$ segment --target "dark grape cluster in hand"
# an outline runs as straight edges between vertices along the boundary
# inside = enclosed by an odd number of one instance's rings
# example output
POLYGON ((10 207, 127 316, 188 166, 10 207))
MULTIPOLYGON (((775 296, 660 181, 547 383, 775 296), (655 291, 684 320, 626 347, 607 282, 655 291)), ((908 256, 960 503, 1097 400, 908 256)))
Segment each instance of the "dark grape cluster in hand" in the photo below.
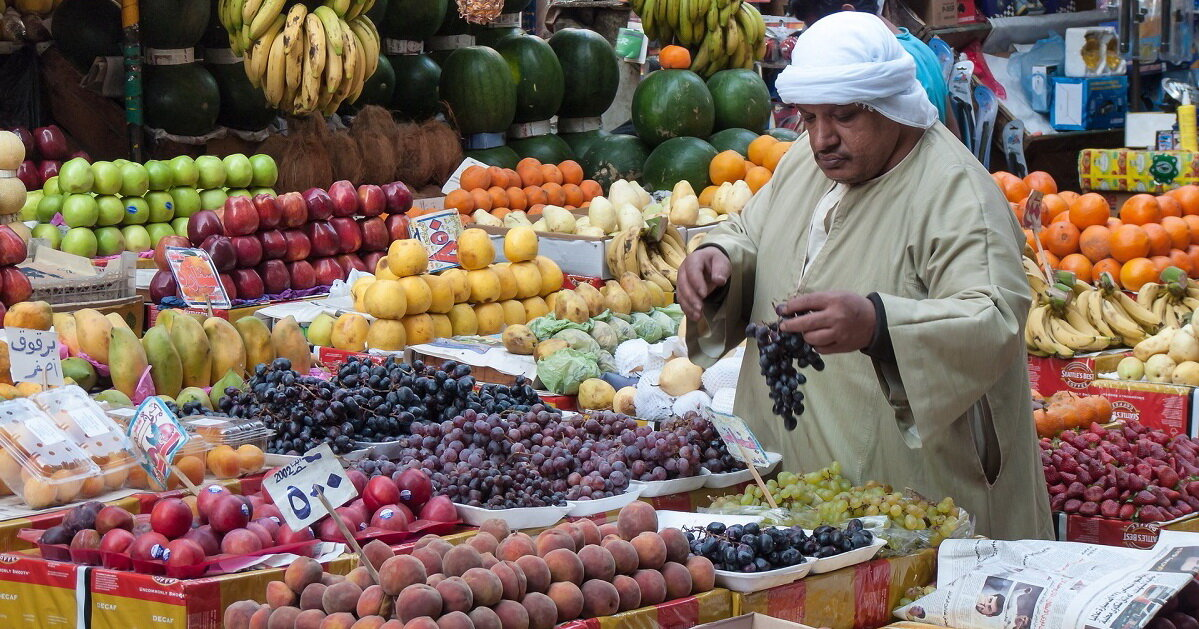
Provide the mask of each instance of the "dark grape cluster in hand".
POLYGON ((770 388, 769 396, 773 403, 773 414, 782 417, 786 430, 794 430, 797 426, 796 417, 804 412, 804 396, 800 388, 808 379, 798 370, 810 367, 819 371, 824 369, 823 359, 815 349, 804 340, 802 335, 782 332, 778 321, 767 323, 750 323, 746 329, 747 336, 756 339, 759 351, 759 367, 770 388))
POLYGON ((802 564, 809 558, 824 558, 872 545, 874 539, 872 534, 864 529, 860 520, 854 519, 848 522, 844 531, 828 526, 817 527, 809 536, 801 527, 762 527, 757 523, 726 525, 716 521, 703 528, 686 529, 692 553, 704 556, 712 561, 716 569, 748 573, 762 572, 802 564))

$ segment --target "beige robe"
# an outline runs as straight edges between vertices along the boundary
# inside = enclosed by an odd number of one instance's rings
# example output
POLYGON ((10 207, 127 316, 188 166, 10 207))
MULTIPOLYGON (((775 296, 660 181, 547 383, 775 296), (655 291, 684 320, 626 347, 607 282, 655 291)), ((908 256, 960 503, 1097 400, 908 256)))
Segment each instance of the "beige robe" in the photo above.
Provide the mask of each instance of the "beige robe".
POLYGON ((875 480, 917 491, 936 501, 948 495, 975 516, 978 533, 1000 539, 1051 538, 1052 525, 1033 421, 1022 331, 1031 298, 1020 260, 1023 237, 1008 204, 981 164, 939 123, 926 132, 914 151, 888 174, 849 189, 833 216, 827 242, 800 279, 813 209, 832 184, 816 166, 806 135, 795 142, 773 177, 742 212, 711 232, 704 244, 722 247, 734 268, 722 303, 707 303, 704 324, 688 324, 687 344, 693 361, 706 367, 744 339, 747 322, 776 320, 772 306, 797 292, 846 291, 881 294, 898 365, 881 364, 858 352, 828 355, 824 372, 807 371, 805 410, 795 431, 787 431, 773 411, 753 340, 748 343, 734 406, 768 448, 781 450, 788 471, 813 471, 838 460, 852 482, 875 480))

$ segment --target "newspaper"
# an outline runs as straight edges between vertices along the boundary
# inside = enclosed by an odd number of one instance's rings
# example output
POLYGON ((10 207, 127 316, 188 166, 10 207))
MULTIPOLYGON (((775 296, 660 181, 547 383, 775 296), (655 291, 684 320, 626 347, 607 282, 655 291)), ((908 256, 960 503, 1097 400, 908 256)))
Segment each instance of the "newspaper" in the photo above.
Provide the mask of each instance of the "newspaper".
POLYGON ((1199 534, 1165 531, 1152 551, 1076 543, 1039 541, 945 540, 939 548, 937 591, 895 611, 895 615, 901 619, 960 629, 1056 629, 1074 627, 1081 629, 1137 629, 1148 624, 1160 608, 1199 573, 1199 534))

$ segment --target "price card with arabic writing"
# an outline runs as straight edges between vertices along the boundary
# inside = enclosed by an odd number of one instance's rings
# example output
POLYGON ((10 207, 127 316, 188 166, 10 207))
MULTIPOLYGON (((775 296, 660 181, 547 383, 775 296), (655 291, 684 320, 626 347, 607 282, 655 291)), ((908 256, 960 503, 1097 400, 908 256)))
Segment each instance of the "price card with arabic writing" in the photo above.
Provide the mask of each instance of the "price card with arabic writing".
POLYGON ((63 385, 63 377, 59 351, 57 332, 9 327, 5 331, 8 339, 10 359, 10 374, 14 382, 31 382, 46 385, 63 385))

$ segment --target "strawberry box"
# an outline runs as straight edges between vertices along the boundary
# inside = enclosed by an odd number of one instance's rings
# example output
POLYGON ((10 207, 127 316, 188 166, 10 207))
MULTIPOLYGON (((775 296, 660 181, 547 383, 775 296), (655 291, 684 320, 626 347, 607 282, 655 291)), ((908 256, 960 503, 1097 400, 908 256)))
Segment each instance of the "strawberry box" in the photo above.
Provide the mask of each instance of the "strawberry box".
POLYGON ((1109 361, 1116 359, 1111 364, 1118 363, 1120 359, 1131 354, 1131 350, 1124 349, 1084 355, 1066 359, 1028 355, 1028 366, 1030 387, 1044 396, 1049 396, 1060 391, 1072 391, 1076 393, 1094 393, 1091 389, 1093 383, 1109 361))

